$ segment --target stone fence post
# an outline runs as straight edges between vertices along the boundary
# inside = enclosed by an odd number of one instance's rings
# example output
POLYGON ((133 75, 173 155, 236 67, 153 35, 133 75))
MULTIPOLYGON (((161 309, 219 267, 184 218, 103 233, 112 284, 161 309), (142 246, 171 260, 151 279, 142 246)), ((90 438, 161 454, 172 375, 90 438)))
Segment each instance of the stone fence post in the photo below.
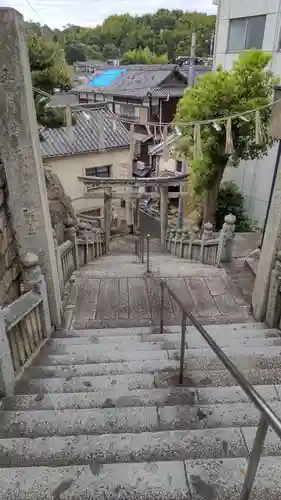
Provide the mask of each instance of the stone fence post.
POLYGON ((74 243, 73 254, 75 270, 78 270, 80 266, 79 259, 78 251, 77 236, 77 230, 74 224, 74 221, 68 221, 65 225, 65 234, 66 240, 70 240, 74 243))
POLYGON ((38 263, 38 256, 30 252, 26 252, 21 258, 22 268, 22 282, 20 288, 22 294, 30 290, 33 290, 38 293, 42 296, 43 312, 42 322, 44 327, 44 336, 49 337, 52 331, 51 322, 48 299, 46 282, 40 267, 38 263))
POLYGON ((204 260, 204 252, 205 248, 204 245, 205 241, 212 239, 213 235, 213 224, 209 222, 206 222, 204 225, 201 240, 200 256, 200 260, 203 264, 204 260))
POLYGON ((232 261, 232 250, 235 231, 235 226, 236 218, 234 215, 230 214, 225 217, 225 221, 223 225, 222 229, 220 233, 220 238, 217 257, 217 264, 224 263, 228 263, 232 261))
POLYGON ((0 392, 1 396, 9 396, 13 395, 15 382, 15 374, 10 346, 6 330, 5 318, 3 309, 0 307, 0 392))
POLYGON ((14 9, 7 7, 0 7, 0 14, 0 124, 1 128, 0 141, 1 159, 4 165, 9 193, 9 201, 16 241, 22 252, 31 252, 37 255, 47 283, 48 294, 52 323, 59 329, 61 322, 61 299, 51 222, 47 194, 34 101, 27 46, 26 45, 24 20, 22 15, 14 9))
POLYGON ((281 317, 281 294, 280 290, 281 284, 281 252, 279 251, 276 258, 275 266, 271 273, 270 285, 269 288, 267 305, 266 314, 266 322, 269 327, 272 328, 279 326, 280 321, 281 317))
POLYGON ((64 290, 64 285, 63 274, 61 258, 60 250, 58 244, 55 231, 53 231, 54 244, 56 260, 58 273, 59 282, 60 286, 61 298, 63 298, 64 290))

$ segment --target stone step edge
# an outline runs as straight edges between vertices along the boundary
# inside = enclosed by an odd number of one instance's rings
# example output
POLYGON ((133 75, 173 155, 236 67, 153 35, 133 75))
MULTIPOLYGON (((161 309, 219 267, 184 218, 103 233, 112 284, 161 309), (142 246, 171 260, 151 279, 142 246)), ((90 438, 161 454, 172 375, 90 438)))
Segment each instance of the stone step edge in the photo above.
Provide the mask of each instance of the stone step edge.
MULTIPOLYGON (((160 462, 201 458, 224 458, 249 456, 249 446, 247 446, 247 435, 248 429, 254 434, 257 428, 253 427, 244 430, 245 436, 242 428, 233 428, 162 431, 154 431, 150 432, 95 435, 78 435, 59 436, 31 438, 14 438, 0 439, 0 468, 12 467, 49 466, 53 467, 75 465, 88 465, 94 454, 97 462, 103 464, 114 463, 143 462, 147 461, 160 462)), ((269 450, 265 449, 265 456, 270 456, 269 450)))
MULTIPOLYGON (((56 336, 60 334, 67 336, 71 334, 76 334, 73 336, 90 336, 90 335, 111 337, 109 336, 130 336, 136 334, 140 334, 159 333, 160 328, 157 324, 156 326, 136 327, 131 327, 125 328, 121 327, 113 328, 112 327, 101 329, 97 328, 62 330, 53 333, 54 338, 60 338, 56 336), (105 335, 108 331, 110 333, 105 335)), ((208 327, 212 331, 226 329, 230 331, 249 329, 256 330, 266 330, 267 328, 264 323, 244 322, 243 323, 223 324, 219 325, 209 324, 204 326, 208 331, 208 327)), ((181 327, 176 325, 172 325, 170 326, 164 326, 164 333, 178 333, 181 331, 181 327)), ((186 330, 187 334, 197 332, 197 329, 193 326, 188 326, 186 330)))
MULTIPOLYGON (((14 468, 0 470, 0 499, 19 500, 19 492, 23 492, 26 500, 34 498, 43 499, 58 497, 62 494, 64 498, 86 498, 90 500, 103 500, 105 490, 109 498, 116 498, 116 493, 127 500, 134 500, 137 496, 139 500, 151 498, 164 498, 168 500, 179 498, 205 498, 198 494, 198 487, 204 486, 204 495, 207 499, 205 492, 209 491, 208 498, 216 498, 227 499, 231 493, 237 498, 241 492, 247 468, 247 460, 243 458, 229 458, 221 460, 214 459, 175 461, 168 462, 112 464, 101 466, 94 461, 86 466, 74 466, 59 468, 44 467, 14 468)), ((254 487, 256 500, 280 500, 280 477, 281 457, 268 457, 261 460, 254 487)))
MULTIPOLYGON (((23 393, 8 397, 2 400, 0 404, 0 411, 36 411, 36 408, 21 408, 12 410, 6 407, 17 400, 20 401, 30 400, 30 403, 37 403, 38 410, 56 410, 56 409, 43 406, 44 399, 54 400, 61 404, 57 410, 72 409, 76 409, 77 404, 73 403, 73 406, 62 405, 62 399, 77 401, 96 399, 98 404, 99 399, 102 406, 85 406, 77 409, 120 408, 133 407, 126 398, 131 398, 133 403, 135 398, 152 398, 158 395, 170 396, 173 401, 180 399, 184 396, 189 397, 192 402, 191 406, 200 405, 207 406, 213 404, 217 405, 224 404, 250 403, 250 401, 248 397, 239 386, 196 388, 182 386, 171 387, 156 387, 148 389, 128 389, 120 387, 120 391, 113 389, 106 389, 98 391, 80 392, 67 392, 63 393, 53 392, 39 394, 23 393), (236 401, 227 400, 223 400, 223 394, 229 392, 241 392, 243 395, 243 400, 238 398, 236 401), (115 395, 116 404, 119 399, 124 398, 127 403, 119 406, 113 406, 114 400, 115 395), (212 402, 204 403, 204 398, 213 394, 214 399, 212 402), (215 399, 216 394, 218 399, 215 399)), ((267 402, 281 402, 281 385, 260 385, 253 386, 267 402), (272 395, 269 396, 265 393, 272 391, 272 395)), ((170 404, 166 403, 161 405, 163 406, 179 406, 174 402, 170 404)), ((146 407, 154 405, 145 404, 137 407, 146 407)), ((155 403, 156 405, 161 406, 159 403, 155 403)))

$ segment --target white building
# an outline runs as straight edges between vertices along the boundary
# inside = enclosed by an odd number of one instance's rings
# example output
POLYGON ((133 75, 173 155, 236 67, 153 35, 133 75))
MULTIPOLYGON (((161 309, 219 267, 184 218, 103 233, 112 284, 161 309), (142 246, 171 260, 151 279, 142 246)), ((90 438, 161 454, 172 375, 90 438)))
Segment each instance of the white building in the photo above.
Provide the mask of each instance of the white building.
MULTIPOLYGON (((241 51, 256 47, 272 54, 272 59, 270 63, 270 69, 281 78, 281 0, 213 0, 214 4, 218 5, 214 60, 214 69, 219 65, 229 69, 241 51)), ((242 162, 238 168, 228 168, 224 180, 233 180, 241 189, 245 196, 246 209, 252 217, 258 221, 259 225, 263 227, 268 204, 270 191, 277 152, 277 145, 269 151, 267 156, 261 160, 242 162)))

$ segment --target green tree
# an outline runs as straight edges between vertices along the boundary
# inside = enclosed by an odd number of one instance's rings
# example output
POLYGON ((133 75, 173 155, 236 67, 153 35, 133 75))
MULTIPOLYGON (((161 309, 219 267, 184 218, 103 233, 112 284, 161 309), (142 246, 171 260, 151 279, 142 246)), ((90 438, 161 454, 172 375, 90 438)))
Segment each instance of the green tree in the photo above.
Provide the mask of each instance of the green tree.
POLYGON ((43 126, 58 127, 62 125, 64 121, 63 111, 50 106, 50 98, 44 95, 44 93, 52 94, 55 88, 67 88, 70 84, 70 75, 69 70, 65 62, 64 51, 59 44, 51 40, 47 40, 33 32, 29 32, 27 40, 31 73, 33 87, 39 90, 35 94, 35 104, 38 123, 43 126), (43 96, 41 92, 39 91, 43 91, 43 96))
POLYGON ((52 94, 55 88, 64 88, 70 86, 70 74, 65 59, 64 50, 59 43, 44 38, 33 33, 29 33, 28 36, 27 41, 32 80, 33 86, 52 94))
POLYGON ((226 132, 225 121, 217 126, 212 123, 201 125, 201 151, 194 159, 194 127, 190 127, 185 123, 208 120, 239 114, 271 103, 273 92, 273 85, 276 81, 271 72, 266 69, 271 57, 261 50, 255 49, 241 53, 231 70, 222 70, 220 67, 217 71, 205 74, 197 79, 194 87, 188 89, 178 104, 176 120, 180 127, 182 135, 178 145, 180 152, 188 157, 193 186, 196 193, 201 196, 204 203, 204 221, 215 223, 215 217, 220 183, 225 169, 231 157, 232 163, 238 165, 240 160, 246 160, 260 158, 265 155, 272 142, 268 135, 268 127, 271 110, 269 106, 260 110, 261 129, 263 138, 261 145, 256 143, 256 113, 250 113, 244 119, 239 116, 231 120, 233 147, 232 155, 226 153, 226 132))
POLYGON ((168 62, 168 58, 167 54, 164 54, 160 56, 158 56, 154 53, 150 51, 151 50, 147 47, 144 49, 137 49, 129 51, 123 55, 122 62, 124 64, 157 64, 166 63, 168 62))
POLYGON ((74 62, 79 61, 86 61, 87 57, 87 46, 81 43, 70 43, 72 44, 68 44, 65 48, 65 57, 68 64, 72 65, 74 62))
POLYGON ((209 43, 215 28, 215 16, 194 12, 184 12, 180 10, 159 9, 156 13, 139 16, 133 16, 126 14, 109 16, 102 24, 93 28, 74 25, 68 25, 62 30, 52 30, 47 26, 43 26, 38 23, 26 23, 27 31, 59 43, 65 48, 69 45, 84 44, 87 48, 86 57, 101 59, 116 58, 132 50, 149 48, 149 50, 159 56, 167 53, 170 60, 178 54, 188 55, 190 48, 191 33, 195 30, 197 34, 197 48, 198 56, 209 56, 209 43))

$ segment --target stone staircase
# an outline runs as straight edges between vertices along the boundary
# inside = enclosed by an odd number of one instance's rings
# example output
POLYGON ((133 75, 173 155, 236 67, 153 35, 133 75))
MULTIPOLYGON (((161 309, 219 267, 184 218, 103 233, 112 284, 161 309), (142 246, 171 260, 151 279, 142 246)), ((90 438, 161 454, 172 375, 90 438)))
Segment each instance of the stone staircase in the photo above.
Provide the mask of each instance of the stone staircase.
MULTIPOLYGON (((55 332, 18 384, 15 396, 2 400, 0 415, 0 499, 19 500, 209 500, 238 500, 241 490, 259 418, 258 412, 193 327, 188 327, 184 386, 178 386, 180 327, 169 326, 161 336, 155 327, 122 328, 55 332)), ((248 323, 240 324, 207 326, 207 330, 257 389, 277 414, 281 416, 281 339, 277 330, 268 330, 263 324, 248 323)), ((281 441, 271 430, 267 439, 251 500, 280 500, 281 441)))

